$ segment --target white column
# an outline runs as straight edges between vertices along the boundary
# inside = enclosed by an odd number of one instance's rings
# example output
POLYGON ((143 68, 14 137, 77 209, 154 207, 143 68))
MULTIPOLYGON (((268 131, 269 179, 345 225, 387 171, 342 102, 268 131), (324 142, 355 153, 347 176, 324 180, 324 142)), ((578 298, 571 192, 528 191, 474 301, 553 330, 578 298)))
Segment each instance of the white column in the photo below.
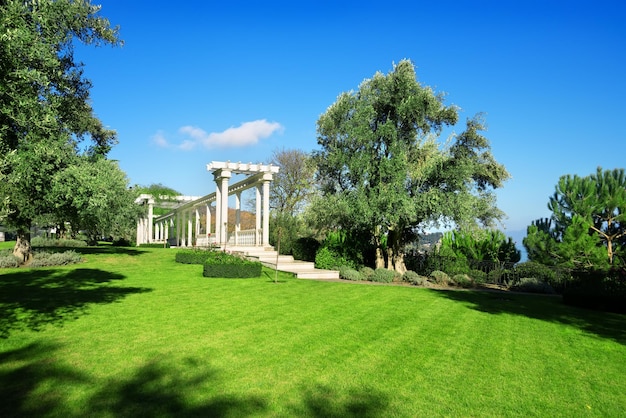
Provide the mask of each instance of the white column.
POLYGON ((198 208, 196 208, 195 211, 195 234, 196 240, 197 240, 200 234, 200 216, 198 208))
POLYGON ((176 246, 182 246, 182 242, 183 242, 181 235, 181 233, 182 215, 180 211, 177 211, 176 214, 176 237, 175 235, 176 241, 176 246))
POLYGON ((269 245, 269 199, 271 174, 270 179, 266 179, 264 175, 263 186, 263 245, 269 245))
POLYGON ((237 192, 235 195, 235 207, 236 211, 235 230, 235 245, 238 245, 238 239, 239 233, 241 229, 240 225, 241 219, 241 192, 237 192))
POLYGON ((262 207, 261 190, 261 184, 257 184, 255 188, 256 193, 255 224, 255 245, 261 245, 261 241, 258 234, 261 229, 262 212, 261 207, 262 207))
POLYGON ((148 199, 148 220, 147 218, 148 223, 147 228, 148 226, 147 235, 147 243, 151 243, 153 240, 153 216, 154 218, 153 211, 154 202, 151 198, 149 201, 148 199))
POLYGON ((206 213, 205 224, 207 237, 208 239, 210 232, 211 234, 211 208, 210 204, 207 203, 206 206, 206 213))
POLYGON ((169 236, 170 220, 166 220, 164 224, 164 241, 168 242, 169 236))
POLYGON ((222 202, 221 185, 218 179, 217 173, 215 173, 216 191, 216 199, 215 234, 215 242, 218 246, 221 242, 221 213, 222 215, 221 208, 222 202))
MULTIPOLYGON (((219 170, 221 171, 215 175, 218 175, 219 184, 221 185, 220 190, 220 206, 218 209, 220 212, 219 226, 220 234, 220 239, 219 244, 226 244, 228 240, 227 223, 228 225, 228 195, 229 197, 228 186, 229 180, 232 175, 230 171, 226 170, 219 170)), ((218 227, 216 224, 216 231, 218 227)))
POLYGON ((192 233, 193 235, 192 215, 191 211, 190 210, 187 214, 187 241, 186 243, 187 247, 191 247, 193 244, 193 238, 192 233))

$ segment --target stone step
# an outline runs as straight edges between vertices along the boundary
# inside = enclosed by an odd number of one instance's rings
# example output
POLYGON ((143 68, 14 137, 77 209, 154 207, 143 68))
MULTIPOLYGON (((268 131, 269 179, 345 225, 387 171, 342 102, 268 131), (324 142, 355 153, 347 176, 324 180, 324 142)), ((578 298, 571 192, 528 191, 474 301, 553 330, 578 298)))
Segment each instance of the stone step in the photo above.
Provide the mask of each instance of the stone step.
POLYGON ((330 280, 339 279, 339 271, 326 270, 316 269, 312 271, 305 271, 296 273, 296 277, 300 279, 307 279, 326 280, 330 280))

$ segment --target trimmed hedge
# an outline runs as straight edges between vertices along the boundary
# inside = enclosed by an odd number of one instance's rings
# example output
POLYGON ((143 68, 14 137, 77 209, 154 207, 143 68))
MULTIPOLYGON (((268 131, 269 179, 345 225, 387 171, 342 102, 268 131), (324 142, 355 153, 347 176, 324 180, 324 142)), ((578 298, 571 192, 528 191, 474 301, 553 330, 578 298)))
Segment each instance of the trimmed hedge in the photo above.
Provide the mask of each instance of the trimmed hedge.
POLYGON ((204 250, 183 250, 177 252, 175 256, 175 261, 179 263, 186 264, 203 264, 208 258, 212 256, 211 252, 204 250))
POLYGON ((222 255, 215 257, 210 257, 203 262, 203 277, 222 278, 253 278, 260 277, 262 272, 262 264, 259 262, 255 262, 224 253, 213 253, 222 255))
POLYGON ((297 239, 293 244, 292 247, 292 254, 295 260, 300 260, 314 262, 315 260, 316 254, 321 244, 315 238, 311 237, 305 237, 297 239))

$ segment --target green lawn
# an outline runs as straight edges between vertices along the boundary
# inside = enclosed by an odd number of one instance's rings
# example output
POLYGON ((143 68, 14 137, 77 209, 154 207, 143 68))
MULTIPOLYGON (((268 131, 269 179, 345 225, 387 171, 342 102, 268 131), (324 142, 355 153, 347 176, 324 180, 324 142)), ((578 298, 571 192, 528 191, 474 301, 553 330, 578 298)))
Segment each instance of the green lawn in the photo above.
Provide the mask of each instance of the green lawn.
POLYGON ((201 266, 174 263, 175 250, 101 248, 76 250, 85 253, 86 263, 64 268, 0 270, 0 416, 127 417, 146 416, 304 416, 327 417, 366 416, 470 416, 613 417, 626 416, 626 317, 563 306, 558 297, 463 291, 435 291, 421 288, 298 280, 282 274, 276 284, 271 270, 258 279, 203 279, 201 266))

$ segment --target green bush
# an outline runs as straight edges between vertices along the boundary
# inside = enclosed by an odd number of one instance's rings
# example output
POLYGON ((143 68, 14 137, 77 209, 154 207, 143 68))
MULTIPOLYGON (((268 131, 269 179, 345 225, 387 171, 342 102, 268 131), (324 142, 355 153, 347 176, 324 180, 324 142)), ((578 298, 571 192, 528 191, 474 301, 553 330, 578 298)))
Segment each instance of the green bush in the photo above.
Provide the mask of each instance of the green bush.
POLYGON ((608 312, 622 313, 626 313, 626 272, 616 269, 608 272, 600 271, 596 271, 574 272, 572 279, 563 293, 563 302, 569 305, 608 312))
POLYGON ((553 284, 556 280, 556 272, 551 268, 542 264, 535 262, 531 261, 527 261, 516 265, 514 269, 516 276, 522 278, 534 278, 546 283, 553 284))
POLYGON ((124 238, 121 238, 114 240, 111 245, 113 246, 122 247, 129 247, 133 246, 133 242, 132 244, 130 240, 124 238))
POLYGON ((305 237, 297 239, 293 244, 292 247, 292 254, 295 260, 301 260, 310 262, 314 262, 316 258, 316 254, 320 246, 319 241, 312 237, 305 237))
POLYGON ((413 285, 422 286, 427 282, 426 278, 413 271, 409 270, 403 274, 402 279, 404 281, 413 284, 413 285))
POLYGON ((203 268, 203 276, 215 278, 249 278, 260 277, 262 272, 262 263, 250 261, 236 256, 221 252, 213 252, 211 256, 204 261, 203 268))
POLYGON ((359 271, 363 277, 364 280, 371 281, 374 274, 375 270, 369 267, 365 266, 364 266, 360 268, 359 271))
POLYGON ((435 270, 430 274, 430 278, 432 278, 435 283, 441 285, 448 285, 452 282, 448 274, 444 272, 439 270, 435 270))
POLYGON ((396 276, 396 272, 394 271, 383 268, 378 268, 374 271, 374 275, 372 277, 371 281, 375 282, 386 283, 392 283, 396 276))
POLYGON ((339 275, 341 279, 355 281, 362 281, 364 278, 362 274, 358 271, 348 266, 343 266, 339 268, 339 275))
POLYGON ((140 244, 139 247, 144 248, 170 248, 170 244, 168 243, 143 243, 145 244, 140 244))
POLYGON ((19 265, 20 259, 11 254, 0 254, 0 268, 10 268, 19 267, 19 265))
POLYGON ((205 250, 179 250, 175 255, 175 261, 179 263, 186 264, 203 264, 209 257, 213 257, 222 252, 213 252, 205 250))
POLYGON ((453 277, 453 281, 459 286, 465 288, 470 288, 475 286, 475 283, 473 278, 466 274, 458 274, 453 277))
POLYGON ((33 258, 29 263, 29 267, 46 267, 63 265, 74 264, 78 263, 82 261, 81 255, 72 250, 69 251, 53 253, 45 252, 35 252, 33 258))
POLYGON ((315 267, 319 269, 336 269, 342 266, 347 266, 354 267, 350 261, 349 261, 334 250, 328 247, 321 247, 317 252, 315 259, 315 267))
POLYGON ((515 284, 510 287, 510 290, 525 292, 535 293, 554 294, 555 292, 551 285, 547 283, 540 279, 533 277, 524 277, 515 282, 515 284))
POLYGON ((83 240, 71 239, 62 239, 39 237, 35 237, 31 239, 31 246, 40 248, 45 247, 56 247, 73 248, 77 248, 88 247, 87 243, 83 240))

